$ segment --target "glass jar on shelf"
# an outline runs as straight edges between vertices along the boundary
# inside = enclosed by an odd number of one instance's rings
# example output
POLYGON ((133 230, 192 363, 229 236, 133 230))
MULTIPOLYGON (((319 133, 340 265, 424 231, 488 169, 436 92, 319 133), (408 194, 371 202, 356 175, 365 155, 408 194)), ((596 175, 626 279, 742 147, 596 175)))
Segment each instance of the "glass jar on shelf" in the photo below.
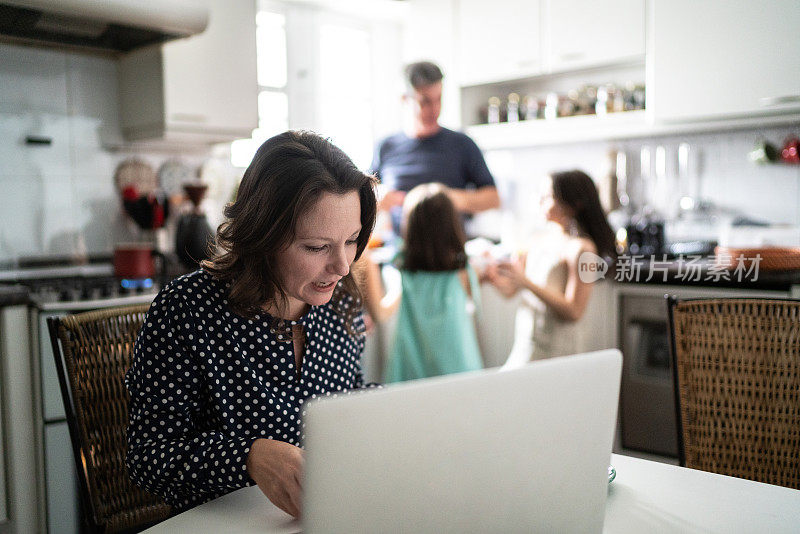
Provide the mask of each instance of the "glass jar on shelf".
POLYGON ((624 94, 622 88, 612 85, 614 91, 609 93, 609 101, 611 105, 610 111, 616 112, 620 112, 625 111, 625 105, 624 94))
POLYGON ((518 94, 513 92, 508 95, 507 100, 507 122, 518 122, 520 119, 520 115, 519 108, 520 98, 518 94))
POLYGON ((495 124, 500 122, 500 105, 501 103, 500 98, 493 96, 488 99, 487 124, 495 124))
POLYGON ((573 100, 575 107, 574 114, 579 115, 595 114, 595 106, 597 98, 597 87, 589 84, 582 84, 577 90, 573 100))
POLYGON ((599 86, 597 89, 597 95, 595 105, 595 113, 600 116, 606 115, 609 110, 608 96, 609 98, 608 90, 607 86, 599 86))
POLYGON ((535 94, 528 94, 523 99, 521 116, 526 120, 534 120, 539 118, 543 118, 544 106, 535 94))

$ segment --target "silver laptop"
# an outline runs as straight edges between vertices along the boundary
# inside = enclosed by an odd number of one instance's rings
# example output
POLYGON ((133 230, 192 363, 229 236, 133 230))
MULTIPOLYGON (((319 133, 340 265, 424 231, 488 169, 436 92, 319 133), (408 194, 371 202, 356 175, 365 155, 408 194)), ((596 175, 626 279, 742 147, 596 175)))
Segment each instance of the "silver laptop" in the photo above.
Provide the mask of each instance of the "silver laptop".
POLYGON ((306 413, 306 458, 304 487, 303 528, 306 533, 463 533, 602 532, 610 457, 617 410, 622 356, 618 350, 607 350, 534 362, 510 371, 489 370, 409 382, 351 396, 310 402, 306 413))

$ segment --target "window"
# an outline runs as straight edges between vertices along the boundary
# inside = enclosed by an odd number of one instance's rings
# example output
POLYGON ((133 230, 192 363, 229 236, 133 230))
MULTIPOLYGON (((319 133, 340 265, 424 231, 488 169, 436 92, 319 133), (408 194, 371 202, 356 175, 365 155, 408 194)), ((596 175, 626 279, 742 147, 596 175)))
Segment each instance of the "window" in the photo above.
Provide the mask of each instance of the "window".
POLYGON ((320 28, 320 42, 319 133, 329 137, 340 148, 348 154, 359 168, 365 169, 370 165, 372 157, 373 133, 370 34, 366 29, 336 23, 325 23, 320 28))
POLYGON ((259 88, 258 103, 259 125, 253 132, 252 138, 234 141, 231 146, 231 161, 234 166, 245 167, 249 164, 257 148, 268 138, 289 128, 289 101, 287 91, 287 55, 286 16, 281 13, 266 11, 258 11, 256 18, 257 60, 257 73, 259 88))
POLYGON ((395 70, 400 77, 400 35, 399 14, 392 2, 371 1, 366 3, 346 2, 282 2, 261 0, 256 22, 259 95, 258 100, 259 125, 251 139, 236 140, 231 146, 231 160, 234 166, 243 167, 248 165, 258 147, 268 138, 289 128, 308 128, 330 139, 350 156, 358 167, 367 170, 371 161, 376 133, 399 128, 399 92, 387 88, 394 82, 395 70), (380 52, 380 62, 372 53, 377 48, 380 52))

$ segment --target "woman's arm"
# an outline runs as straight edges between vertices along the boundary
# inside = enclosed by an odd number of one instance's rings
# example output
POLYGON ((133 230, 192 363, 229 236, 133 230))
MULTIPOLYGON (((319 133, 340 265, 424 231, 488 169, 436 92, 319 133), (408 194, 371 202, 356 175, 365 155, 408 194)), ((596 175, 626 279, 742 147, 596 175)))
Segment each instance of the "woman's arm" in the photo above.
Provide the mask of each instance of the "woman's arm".
POLYGON ((500 207, 500 198, 497 190, 495 186, 484 186, 477 189, 471 190, 451 188, 447 188, 447 194, 459 212, 466 213, 478 213, 486 210, 500 207))
POLYGON ((152 305, 136 343, 131 367, 126 376, 126 383, 130 394, 127 463, 131 479, 147 491, 159 495, 169 504, 179 507, 206 500, 245 486, 250 482, 247 466, 248 455, 256 437, 221 430, 223 423, 207 416, 208 406, 213 400, 200 366, 194 357, 195 350, 213 350, 206 345, 199 347, 200 332, 193 327, 192 313, 177 294, 160 294, 152 305))
POLYGON ((398 290, 384 295, 384 289, 381 277, 380 268, 372 259, 369 253, 366 250, 363 256, 364 280, 364 299, 367 310, 371 317, 380 323, 393 315, 399 306, 401 294, 398 290))
POLYGON ((578 273, 580 253, 585 252, 595 252, 594 244, 586 240, 578 240, 566 259, 567 265, 567 281, 564 293, 536 284, 526 277, 522 268, 517 264, 505 262, 498 265, 498 274, 507 279, 512 287, 529 290, 556 314, 560 318, 567 321, 577 321, 582 317, 586 310, 592 289, 591 283, 581 281, 578 273))

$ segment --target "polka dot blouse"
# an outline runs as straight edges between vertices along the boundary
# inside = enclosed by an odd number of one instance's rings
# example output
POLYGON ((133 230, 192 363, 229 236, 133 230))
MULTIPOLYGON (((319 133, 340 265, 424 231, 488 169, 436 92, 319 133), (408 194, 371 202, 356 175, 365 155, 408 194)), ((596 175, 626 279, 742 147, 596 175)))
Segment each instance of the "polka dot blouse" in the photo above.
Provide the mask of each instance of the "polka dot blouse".
MULTIPOLYGON (((331 304, 312 306, 306 315, 292 325, 302 324, 306 340, 302 365, 298 378, 292 341, 283 341, 271 326, 275 320, 265 313, 248 320, 232 312, 227 303, 226 286, 201 270, 171 281, 155 298, 135 345, 132 365, 125 378, 130 395, 127 464, 131 478, 144 489, 158 495, 180 511, 255 482, 246 473, 246 459, 255 438, 270 438, 302 446, 302 406, 306 399, 364 386, 359 362, 364 344, 364 322, 360 312, 355 321, 356 336, 349 335, 343 318, 331 304)), ((349 298, 339 306, 352 305, 349 298)))

